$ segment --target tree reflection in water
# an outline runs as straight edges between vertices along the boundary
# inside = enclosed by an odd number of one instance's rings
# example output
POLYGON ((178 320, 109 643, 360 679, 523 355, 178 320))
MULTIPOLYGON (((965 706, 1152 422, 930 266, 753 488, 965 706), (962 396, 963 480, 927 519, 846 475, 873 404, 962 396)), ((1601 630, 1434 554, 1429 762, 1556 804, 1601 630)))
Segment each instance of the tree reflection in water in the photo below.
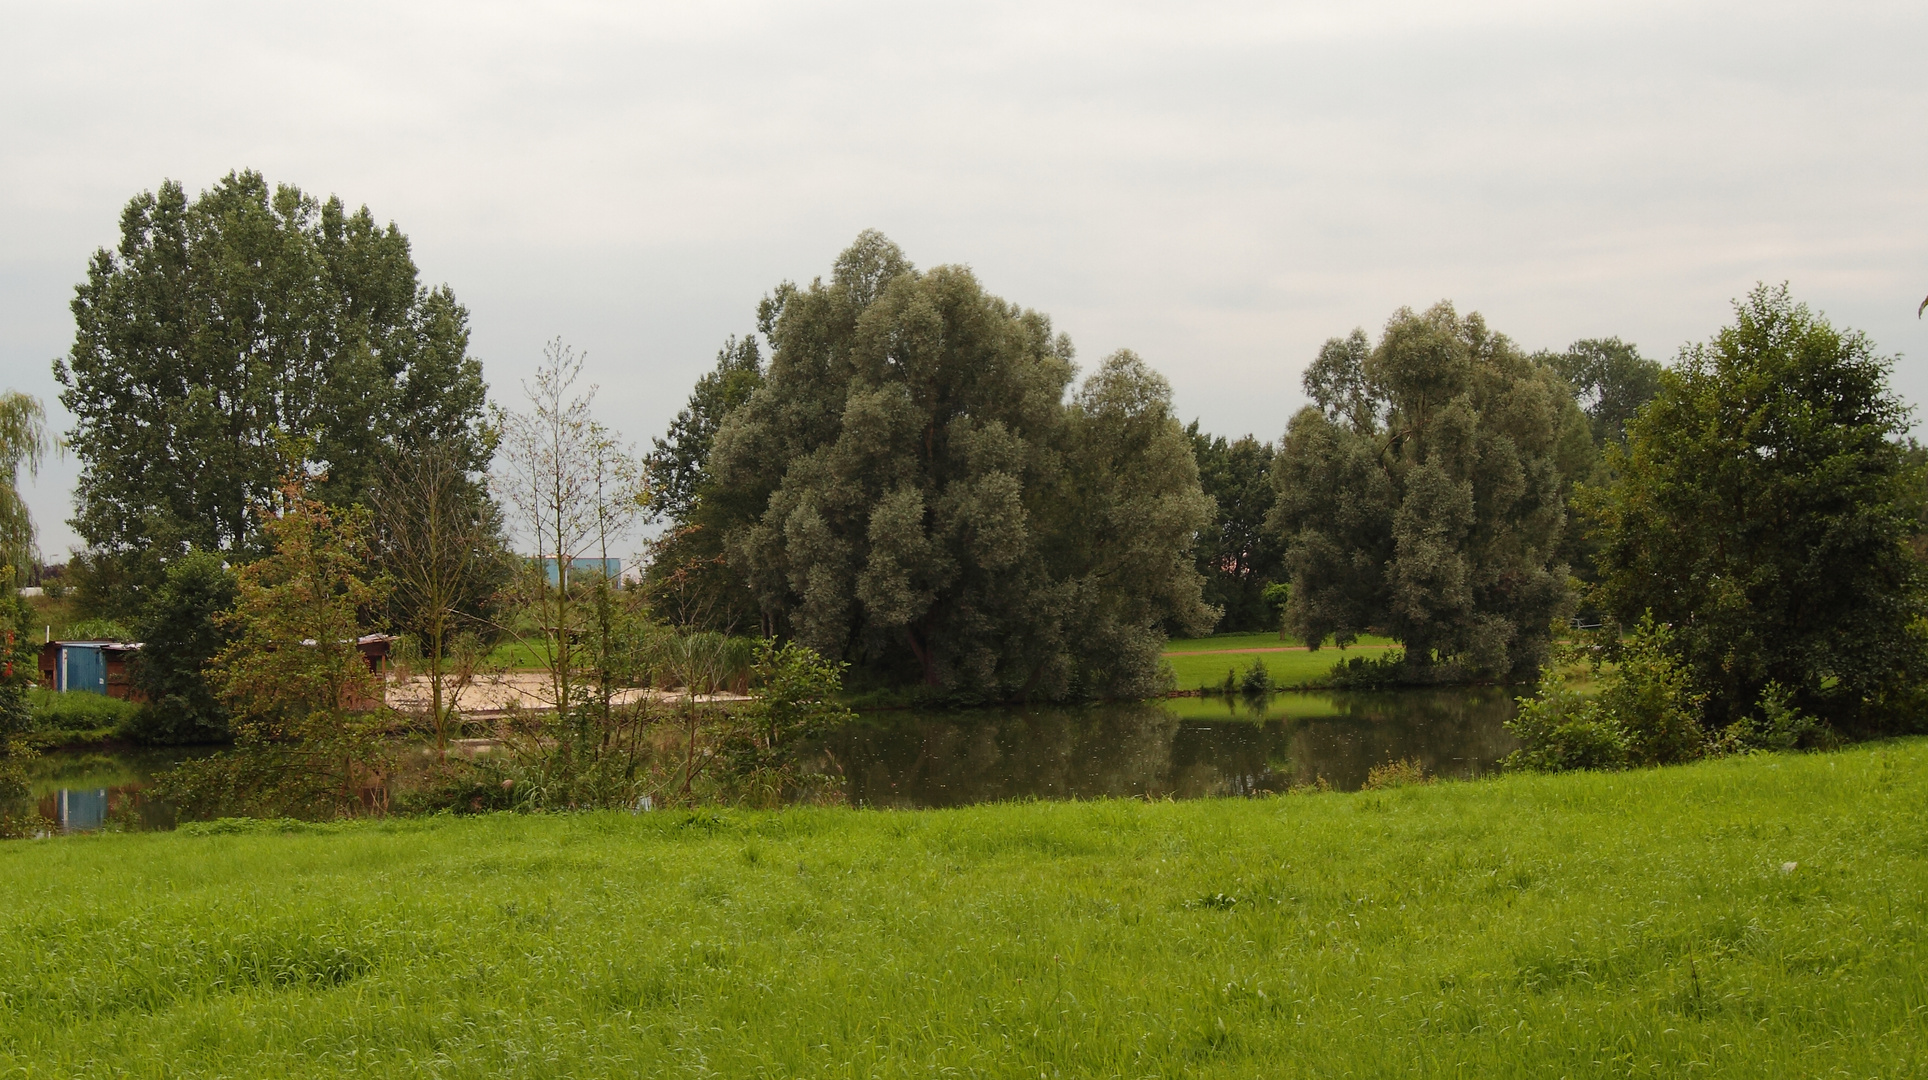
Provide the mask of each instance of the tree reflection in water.
POLYGON ((824 749, 842 766, 852 804, 885 807, 931 807, 999 800, 1121 797, 1186 798, 1260 794, 1325 782, 1337 790, 1356 790, 1373 767, 1401 759, 1417 760, 1432 775, 1463 779, 1489 773, 1515 745, 1503 726, 1516 707, 1505 689, 1475 688, 1381 693, 1276 694, 1264 699, 1222 698, 1029 709, 875 713, 825 739, 824 749))

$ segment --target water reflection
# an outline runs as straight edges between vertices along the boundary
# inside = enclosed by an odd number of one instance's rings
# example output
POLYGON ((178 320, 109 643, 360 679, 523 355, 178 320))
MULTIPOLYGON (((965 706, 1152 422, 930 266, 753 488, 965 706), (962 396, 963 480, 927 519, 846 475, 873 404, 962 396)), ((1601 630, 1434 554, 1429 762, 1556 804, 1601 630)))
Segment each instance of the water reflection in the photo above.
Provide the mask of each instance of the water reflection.
POLYGON ((929 807, 1018 798, 1172 797, 1187 798, 1259 794, 1323 782, 1341 791, 1360 788, 1372 767, 1397 759, 1416 759, 1433 775, 1466 779, 1489 772, 1516 745, 1503 727, 1516 707, 1505 690, 1461 689, 1394 693, 1277 694, 1266 700, 1211 698, 1067 708, 871 714, 825 741, 825 749, 844 769, 849 797, 855 805, 929 807))
POLYGON ((63 832, 96 831, 111 825, 131 829, 171 828, 176 818, 171 808, 145 794, 152 776, 195 754, 195 750, 54 751, 34 760, 30 777, 30 796, 40 816, 63 832))
MULTIPOLYGON (((1265 698, 1197 698, 1060 708, 872 713, 825 739, 822 748, 842 767, 852 804, 882 807, 937 807, 1007 799, 1081 799, 1105 797, 1195 798, 1260 794, 1323 783, 1340 790, 1358 789, 1372 767, 1397 759, 1416 759, 1434 776, 1468 778, 1487 773, 1516 745, 1502 726, 1515 712, 1511 695, 1500 689, 1460 689, 1385 693, 1284 693, 1265 698)), ((143 792, 151 776, 210 748, 163 751, 59 751, 35 760, 31 791, 40 814, 63 831, 169 828, 174 812, 143 792)))

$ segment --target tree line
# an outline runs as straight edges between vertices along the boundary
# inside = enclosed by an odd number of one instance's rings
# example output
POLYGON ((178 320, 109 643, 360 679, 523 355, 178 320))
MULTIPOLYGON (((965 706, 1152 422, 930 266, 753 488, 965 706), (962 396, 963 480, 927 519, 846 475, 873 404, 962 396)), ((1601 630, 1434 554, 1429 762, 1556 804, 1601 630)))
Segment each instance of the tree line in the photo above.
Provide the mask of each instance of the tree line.
MULTIPOLYGON (((1530 681, 1548 666, 1569 622, 1658 627, 1710 730, 1777 703, 1848 730, 1895 730, 1920 716, 1922 455, 1905 437, 1911 414, 1887 384, 1891 360, 1773 287, 1738 301, 1734 323, 1664 366, 1611 337, 1535 354, 1452 304, 1395 311, 1375 337, 1360 329, 1326 341, 1301 378, 1308 401, 1274 442, 1218 436, 1178 421, 1167 381, 1129 350, 1104 357, 1081 377, 1073 344, 1044 315, 989 293, 967 267, 918 268, 885 236, 868 231, 808 285, 781 282, 758 304, 752 332, 727 341, 665 434, 639 459, 589 416, 579 360, 557 344, 519 412, 491 405, 462 308, 448 288, 422 286, 404 234, 369 213, 240 171, 193 199, 175 182, 129 201, 116 248, 95 253, 73 302, 75 343, 55 367, 82 471, 72 522, 86 544, 68 569, 80 605, 148 643, 135 667, 151 738, 189 740, 229 734, 234 704, 207 681, 207 663, 235 642, 247 568, 274 554, 275 531, 298 504, 352 520, 373 589, 356 602, 358 626, 400 632, 435 686, 427 711, 441 740, 456 714, 441 688, 519 631, 540 639, 560 712, 569 715, 580 672, 594 669, 602 701, 625 669, 608 655, 616 601, 676 634, 790 642, 846 669, 853 688, 901 688, 953 702, 1143 697, 1162 690, 1159 650, 1169 634, 1278 629, 1316 647, 1384 633, 1404 646, 1380 674, 1387 682, 1530 681), (614 556, 638 514, 661 524, 640 588, 571 591, 573 558, 614 556), (554 588, 511 550, 511 526, 561 570, 554 588)), ((28 405, 8 400, 5 541, 20 553, 32 542, 10 479, 43 450, 28 405)))

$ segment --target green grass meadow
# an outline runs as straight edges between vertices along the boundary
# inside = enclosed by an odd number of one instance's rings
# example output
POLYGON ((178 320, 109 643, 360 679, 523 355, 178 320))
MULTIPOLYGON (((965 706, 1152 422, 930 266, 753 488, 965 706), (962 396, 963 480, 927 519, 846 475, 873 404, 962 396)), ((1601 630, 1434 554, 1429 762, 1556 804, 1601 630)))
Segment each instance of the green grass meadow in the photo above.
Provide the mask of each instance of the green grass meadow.
POLYGON ((1928 740, 1813 755, 1752 757, 1635 773, 1566 775, 1248 800, 1001 804, 923 813, 819 809, 414 819, 315 827, 86 836, 0 844, 0 1076, 844 1077, 1917 1076, 1928 1074, 1928 740))
POLYGON ((1177 690, 1189 691, 1222 686, 1228 669, 1242 677, 1255 658, 1265 663, 1275 686, 1287 688, 1323 679, 1332 668, 1350 657, 1380 657, 1393 645, 1377 642, 1356 644, 1343 651, 1329 645, 1317 651, 1302 650, 1263 652, 1208 652, 1204 649, 1242 649, 1275 648, 1282 644, 1276 634, 1266 635, 1228 635, 1224 638, 1177 640, 1169 643, 1165 657, 1175 677, 1177 690), (1269 638, 1269 643, 1206 644, 1203 648, 1181 648, 1206 643, 1237 640, 1247 637, 1269 638))

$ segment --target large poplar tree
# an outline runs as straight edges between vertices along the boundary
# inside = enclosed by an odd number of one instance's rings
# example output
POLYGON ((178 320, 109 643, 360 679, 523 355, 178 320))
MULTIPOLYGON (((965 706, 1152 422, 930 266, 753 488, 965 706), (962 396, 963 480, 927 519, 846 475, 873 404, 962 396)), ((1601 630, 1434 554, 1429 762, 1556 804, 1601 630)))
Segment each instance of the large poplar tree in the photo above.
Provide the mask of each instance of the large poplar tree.
POLYGON ((1168 385, 1129 352, 1110 357, 1070 401, 1072 346, 1043 316, 987 294, 969 270, 951 265, 918 272, 884 236, 868 231, 837 259, 830 281, 782 287, 765 303, 763 325, 773 350, 760 386, 717 430, 704 502, 720 532, 729 564, 747 585, 771 630, 863 667, 873 675, 983 697, 1143 694, 1156 689, 1163 624, 1208 627, 1216 613, 1203 603, 1190 549, 1210 514, 1185 435, 1171 415, 1168 385))
POLYGON ((1386 633, 1404 643, 1409 678, 1422 681, 1443 675, 1530 677, 1547 653, 1551 624, 1570 604, 1566 567, 1557 557, 1565 521, 1563 476, 1586 463, 1591 450, 1587 424, 1564 380, 1488 327, 1477 313, 1462 317, 1444 302, 1421 314, 1403 308, 1390 319, 1375 347, 1362 330, 1328 341, 1303 380, 1315 403, 1292 419, 1273 472, 1279 499, 1271 521, 1287 543, 1292 582, 1288 624, 1315 646, 1331 638, 1343 645, 1368 632, 1386 633))
POLYGON ((366 207, 350 213, 336 197, 323 201, 250 171, 230 174, 193 200, 172 180, 126 204, 117 248, 96 252, 72 304, 78 330, 71 351, 54 365, 63 403, 78 419, 67 441, 83 462, 74 521, 95 563, 115 561, 135 584, 157 578, 157 561, 192 547, 247 558, 263 551, 261 511, 291 471, 319 476, 309 494, 329 504, 344 505, 361 499, 391 456, 431 442, 446 449, 466 471, 483 470, 489 453, 480 425, 486 390, 479 363, 468 354, 467 313, 446 287, 423 288, 406 238, 394 224, 380 225, 366 207))

